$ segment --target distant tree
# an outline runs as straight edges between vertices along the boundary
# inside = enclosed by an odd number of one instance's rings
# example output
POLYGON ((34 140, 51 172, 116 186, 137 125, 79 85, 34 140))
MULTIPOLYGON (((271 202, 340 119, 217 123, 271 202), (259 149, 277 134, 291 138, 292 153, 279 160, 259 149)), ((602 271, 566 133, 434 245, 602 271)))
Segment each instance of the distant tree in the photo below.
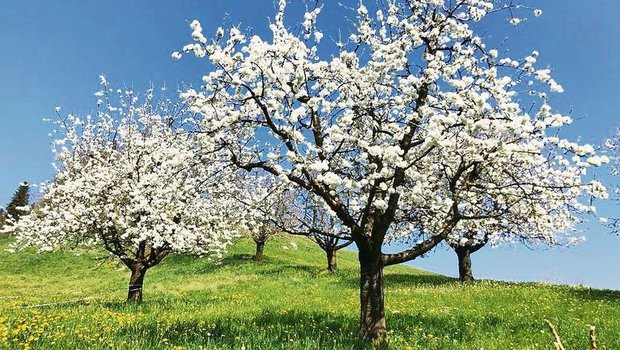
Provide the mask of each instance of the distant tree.
POLYGON ((247 229, 249 235, 255 243, 255 253, 252 258, 256 261, 261 261, 264 256, 264 249, 267 241, 276 235, 281 232, 280 226, 286 226, 286 223, 292 199, 290 191, 282 183, 262 172, 258 171, 237 179, 245 190, 239 200, 244 204, 245 215, 249 217, 247 221, 254 224, 247 229))
POLYGON ((578 236, 572 235, 571 232, 551 232, 551 234, 536 234, 536 231, 531 231, 521 228, 528 227, 524 223, 523 226, 515 225, 513 233, 508 228, 494 229, 491 227, 477 231, 471 230, 456 235, 451 238, 447 238, 446 241, 457 257, 459 280, 465 283, 474 282, 474 277, 472 261, 472 255, 488 245, 521 244, 531 247, 573 246, 581 242, 583 238, 578 236))
MULTIPOLYGON (((4 208, 0 208, 0 230, 2 229, 5 224, 6 220, 6 210, 5 212, 4 208)), ((0 231, 0 236, 2 235, 2 231, 0 231)))
MULTIPOLYGON (((607 138, 604 142, 603 147, 604 151, 608 154, 611 160, 610 165, 609 172, 614 181, 613 185, 612 196, 616 203, 620 203, 620 185, 617 180, 620 179, 620 127, 618 127, 612 137, 607 138)), ((606 217, 600 218, 600 222, 608 226, 613 234, 620 235, 620 215, 612 215, 608 218, 606 217)))
POLYGON ((325 231, 320 231, 318 230, 308 236, 314 242, 323 250, 326 255, 327 271, 333 273, 338 270, 337 263, 337 255, 338 251, 351 245, 353 242, 348 235, 344 231, 340 231, 335 228, 336 224, 335 223, 336 219, 335 216, 329 215, 325 215, 325 212, 317 212, 318 216, 317 219, 324 221, 317 224, 325 231))
MULTIPOLYGON (((521 244, 530 247, 572 246, 584 240, 573 228, 580 222, 583 218, 573 215, 565 215, 560 222, 550 222, 557 214, 557 204, 564 201, 568 203, 564 209, 568 212, 594 212, 593 207, 577 203, 570 203, 570 198, 576 194, 576 187, 582 186, 577 183, 573 186, 563 185, 557 182, 546 184, 534 184, 523 180, 540 169, 540 165, 521 165, 512 169, 506 168, 501 171, 497 169, 487 170, 489 164, 482 160, 475 168, 476 181, 465 181, 458 186, 469 193, 468 201, 471 205, 467 214, 470 220, 461 220, 447 236, 445 240, 457 255, 459 278, 462 282, 470 282, 474 280, 471 256, 487 245, 521 244), (510 198, 496 197, 492 193, 497 190, 517 185, 519 190, 509 194, 510 198), (552 188, 558 192, 552 196, 541 196, 541 190, 537 186, 552 188), (533 220, 539 216, 549 218, 542 220, 533 220)), ((607 191, 598 181, 592 180, 589 184, 589 189, 582 193, 584 198, 607 198, 607 191)), ((583 166, 597 166, 609 162, 608 156, 592 156, 581 162, 583 166)))
POLYGON ((261 225, 258 230, 253 231, 252 238, 255 243, 255 254, 251 257, 255 261, 262 261, 264 257, 264 249, 267 242, 272 237, 278 233, 271 227, 267 225, 261 225))
POLYGON ((7 215, 14 220, 19 220, 20 217, 28 212, 27 208, 29 204, 30 198, 29 192, 30 190, 30 184, 27 182, 22 182, 17 189, 11 199, 6 208, 6 215, 7 215))
POLYGON ((293 219, 288 221, 292 224, 288 227, 282 227, 282 230, 290 234, 306 236, 320 247, 325 252, 327 265, 327 270, 332 273, 337 271, 337 252, 353 243, 347 227, 342 225, 333 211, 328 207, 318 198, 305 191, 300 191, 296 198, 294 208, 291 212, 293 219))
POLYGON ((474 277, 472 267, 471 254, 475 253, 486 245, 488 241, 488 235, 478 240, 475 232, 470 232, 462 237, 465 239, 454 242, 447 241, 451 248, 457 255, 458 266, 459 280, 466 283, 474 281, 474 277))
POLYGON ((97 94, 105 97, 96 115, 81 119, 70 115, 58 122, 60 137, 54 142, 57 159, 57 172, 53 182, 43 186, 43 197, 38 207, 8 228, 17 235, 14 250, 30 246, 39 247, 39 251, 48 251, 60 247, 102 247, 119 260, 131 271, 127 297, 129 302, 142 302, 144 274, 172 252, 190 253, 202 256, 220 257, 232 241, 239 223, 234 219, 239 210, 228 197, 235 190, 230 188, 229 174, 220 165, 216 153, 196 146, 188 116, 181 105, 171 102, 154 104, 151 89, 141 105, 131 90, 120 94, 118 103, 113 106, 108 95, 113 93, 102 76, 103 91, 97 94))
POLYGON ((243 196, 241 200, 246 206, 246 215, 253 217, 247 220, 254 223, 253 227, 248 230, 250 236, 256 244, 256 251, 253 257, 254 261, 261 261, 264 255, 264 248, 267 241, 280 232, 304 236, 317 243, 327 256, 327 269, 331 272, 335 272, 337 268, 336 252, 353 243, 346 233, 346 228, 341 225, 335 215, 321 201, 314 198, 307 192, 296 190, 286 185, 280 180, 271 176, 266 172, 258 170, 249 173, 245 176, 238 179, 245 189, 243 196))

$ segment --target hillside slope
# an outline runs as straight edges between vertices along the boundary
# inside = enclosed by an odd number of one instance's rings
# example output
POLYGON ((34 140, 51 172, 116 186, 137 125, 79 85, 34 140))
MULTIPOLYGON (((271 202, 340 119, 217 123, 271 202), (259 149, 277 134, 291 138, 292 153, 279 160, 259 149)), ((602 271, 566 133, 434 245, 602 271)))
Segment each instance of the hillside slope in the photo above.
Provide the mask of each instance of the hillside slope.
MULTIPOLYGON (((15 254, 6 253, 9 239, 0 239, 0 349, 357 349, 358 285, 356 254, 344 251, 339 256, 339 273, 332 275, 325 272, 323 253, 310 242, 299 238, 284 237, 267 243, 265 260, 258 263, 251 260, 252 244, 246 241, 238 242, 223 261, 218 264, 188 256, 172 256, 147 273, 145 281, 145 302, 137 307, 124 304, 129 271, 113 262, 101 262, 104 253, 69 252, 38 254, 31 251, 15 254)), ((587 349, 587 325, 596 324, 600 349, 620 349, 620 292, 535 284, 520 284, 486 281, 464 286, 451 279, 403 266, 386 268, 386 307, 391 349, 554 349, 543 319, 549 319, 556 324, 568 349, 587 349)))

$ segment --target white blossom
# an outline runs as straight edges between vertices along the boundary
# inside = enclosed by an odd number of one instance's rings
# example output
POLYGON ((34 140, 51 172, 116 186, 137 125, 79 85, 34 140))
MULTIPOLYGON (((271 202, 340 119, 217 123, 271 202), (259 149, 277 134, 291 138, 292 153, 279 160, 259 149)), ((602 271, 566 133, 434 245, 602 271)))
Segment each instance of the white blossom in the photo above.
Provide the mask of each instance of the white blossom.
MULTIPOLYGON (((201 127, 211 138, 215 133, 235 166, 248 170, 261 169, 275 178, 288 180, 290 185, 323 202, 349 231, 359 250, 371 254, 382 254, 376 247, 388 240, 398 240, 413 245, 401 254, 383 254, 383 265, 401 262, 423 254, 449 236, 460 241, 473 231, 505 242, 525 237, 550 242, 576 227, 579 212, 592 212, 593 206, 583 202, 588 195, 604 198, 607 192, 602 184, 585 179, 587 169, 604 163, 592 147, 557 137, 557 128, 571 123, 571 117, 554 113, 548 102, 550 93, 564 91, 547 68, 537 68, 538 51, 522 58, 501 57, 497 48, 488 48, 471 23, 482 20, 496 8, 517 11, 520 7, 489 0, 446 1, 436 0, 412 1, 403 6, 400 2, 388 0, 376 17, 362 4, 358 6, 347 43, 336 44, 337 55, 321 54, 315 42, 308 40, 317 30, 314 15, 304 15, 305 32, 289 31, 284 22, 285 1, 281 1, 269 38, 255 35, 248 41, 233 27, 220 44, 202 45, 206 58, 217 68, 205 75, 202 91, 188 90, 183 95, 192 109, 203 116, 201 127), (528 114, 532 101, 541 107, 536 115, 528 114)), ((509 23, 517 25, 523 20, 513 16, 509 23)))
MULTIPOLYGON (((13 248, 20 249, 29 246, 37 246, 41 252, 61 247, 102 246, 127 264, 131 261, 142 261, 146 264, 155 264, 169 252, 184 252, 217 257, 222 255, 244 222, 237 214, 239 206, 228 196, 236 191, 228 180, 232 175, 222 170, 222 161, 203 138, 199 147, 193 134, 188 132, 192 124, 189 118, 182 121, 174 119, 185 114, 181 104, 153 104, 150 90, 146 95, 144 104, 137 104, 131 91, 125 91, 117 104, 124 108, 113 107, 110 99, 105 101, 106 108, 100 110, 96 116, 81 118, 69 115, 58 123, 59 130, 53 143, 56 156, 56 174, 52 182, 41 185, 42 199, 29 214, 7 228, 17 237, 13 248), (147 252, 161 252, 161 257, 149 256, 147 252)), ((101 77, 101 84, 107 84, 106 78, 101 77)))

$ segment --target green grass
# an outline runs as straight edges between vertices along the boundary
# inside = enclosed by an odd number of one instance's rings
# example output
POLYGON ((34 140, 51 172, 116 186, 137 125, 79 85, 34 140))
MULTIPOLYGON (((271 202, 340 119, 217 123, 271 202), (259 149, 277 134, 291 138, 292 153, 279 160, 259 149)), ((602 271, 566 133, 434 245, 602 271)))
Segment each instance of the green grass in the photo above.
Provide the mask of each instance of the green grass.
MULTIPOLYGON (((253 245, 245 241, 238 242, 220 264, 187 256, 172 256, 147 273, 145 281, 145 302, 139 306, 125 304, 128 270, 112 262, 102 264, 96 259, 104 255, 84 252, 78 256, 71 252, 37 254, 31 251, 15 254, 5 252, 10 239, 0 239, 0 349, 242 349, 363 349, 357 341, 358 303, 357 255, 346 251, 339 254, 339 274, 326 274, 322 252, 309 241, 284 237, 267 243, 265 260, 257 263, 250 259, 253 245)), ((466 287, 449 278, 402 266, 386 268, 386 304, 390 349, 553 349, 551 337, 543 321, 548 318, 557 326, 567 349, 586 349, 588 325, 596 325, 600 349, 620 349, 620 292, 596 290, 575 287, 481 281, 466 287)))

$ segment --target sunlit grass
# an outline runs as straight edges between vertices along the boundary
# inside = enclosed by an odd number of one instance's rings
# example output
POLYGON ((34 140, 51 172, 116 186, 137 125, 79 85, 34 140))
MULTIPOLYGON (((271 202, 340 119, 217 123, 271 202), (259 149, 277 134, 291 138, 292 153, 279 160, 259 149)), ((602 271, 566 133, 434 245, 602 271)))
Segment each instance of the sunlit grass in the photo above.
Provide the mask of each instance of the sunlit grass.
MULTIPOLYGON (((358 295, 357 264, 355 253, 343 252, 339 257, 339 274, 331 275, 324 270, 324 256, 313 244, 304 240, 285 237, 268 243, 264 262, 251 261, 252 245, 244 241, 237 243, 223 261, 218 264, 188 256, 172 256, 147 273, 145 281, 145 302, 139 306, 125 304, 128 270, 112 262, 100 263, 101 254, 64 252, 40 255, 33 252, 10 254, 4 251, 9 241, 0 239, 0 348, 21 349, 242 349, 357 349, 362 347, 357 341, 358 295)), ((386 268, 386 301, 390 349, 554 349, 543 319, 550 319, 558 328, 567 349, 586 349, 588 325, 596 325, 600 349, 620 349, 620 293, 571 287, 482 281, 465 287, 451 279, 401 266, 386 268)))

